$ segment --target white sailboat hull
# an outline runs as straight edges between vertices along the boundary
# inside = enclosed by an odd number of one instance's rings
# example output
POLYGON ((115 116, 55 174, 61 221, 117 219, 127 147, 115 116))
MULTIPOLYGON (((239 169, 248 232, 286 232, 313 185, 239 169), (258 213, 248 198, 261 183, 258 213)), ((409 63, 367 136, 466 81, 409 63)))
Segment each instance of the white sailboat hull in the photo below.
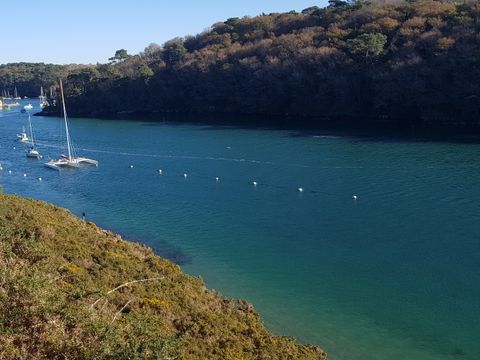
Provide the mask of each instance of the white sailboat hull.
POLYGON ((83 166, 84 165, 93 165, 98 166, 98 161, 95 160, 82 157, 78 157, 80 158, 71 158, 73 159, 64 158, 57 160, 51 160, 44 165, 47 167, 55 170, 59 170, 62 168, 78 168, 83 166))
POLYGON ((40 153, 36 150, 29 150, 28 152, 27 150, 26 156, 29 158, 35 158, 37 159, 41 158, 41 157, 40 153))
POLYGON ((17 137, 18 141, 26 143, 29 143, 31 141, 27 134, 25 132, 21 132, 23 133, 17 135, 17 137))
POLYGON ((51 160, 44 165, 47 167, 55 170, 59 170, 62 168, 78 168, 84 165, 93 165, 98 166, 98 162, 99 161, 83 157, 76 157, 73 151, 71 143, 66 110, 65 101, 63 90, 63 85, 60 79, 60 90, 62 102, 66 136, 68 156, 64 155, 58 160, 51 160))

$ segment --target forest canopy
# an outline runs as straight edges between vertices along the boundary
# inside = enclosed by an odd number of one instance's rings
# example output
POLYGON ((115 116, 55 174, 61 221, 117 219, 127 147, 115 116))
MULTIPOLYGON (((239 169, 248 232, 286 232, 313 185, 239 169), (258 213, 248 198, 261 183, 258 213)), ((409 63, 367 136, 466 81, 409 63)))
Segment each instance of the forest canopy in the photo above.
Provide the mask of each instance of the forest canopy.
MULTIPOLYGON (((254 17, 231 18, 214 24, 208 30, 196 35, 173 39, 161 45, 150 44, 139 54, 133 56, 119 50, 110 63, 70 70, 67 81, 70 113, 81 115, 106 115, 132 113, 191 113, 257 115, 288 117, 292 125, 300 118, 312 118, 311 122, 348 120, 356 122, 375 121, 409 124, 452 124, 477 126, 480 112, 480 2, 467 0, 461 2, 428 0, 390 1, 351 1, 331 0, 325 9, 315 6, 296 12, 264 14, 254 17)), ((0 75, 0 88, 4 77, 0 75)))

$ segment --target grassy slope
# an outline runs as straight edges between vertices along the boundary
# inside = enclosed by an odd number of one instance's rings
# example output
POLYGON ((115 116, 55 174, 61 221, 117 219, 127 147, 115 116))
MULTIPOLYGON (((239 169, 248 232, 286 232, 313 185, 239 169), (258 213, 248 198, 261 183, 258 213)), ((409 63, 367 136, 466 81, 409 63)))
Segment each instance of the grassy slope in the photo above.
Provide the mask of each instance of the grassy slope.
POLYGON ((327 356, 319 347, 298 345, 290 339, 269 334, 251 305, 243 301, 229 300, 206 288, 200 279, 183 274, 178 266, 153 254, 149 248, 124 241, 118 236, 78 219, 66 210, 40 202, 10 195, 0 195, 0 359, 178 359, 323 359, 327 356), (124 283, 142 279, 150 280, 130 284, 108 294, 109 291, 124 283))

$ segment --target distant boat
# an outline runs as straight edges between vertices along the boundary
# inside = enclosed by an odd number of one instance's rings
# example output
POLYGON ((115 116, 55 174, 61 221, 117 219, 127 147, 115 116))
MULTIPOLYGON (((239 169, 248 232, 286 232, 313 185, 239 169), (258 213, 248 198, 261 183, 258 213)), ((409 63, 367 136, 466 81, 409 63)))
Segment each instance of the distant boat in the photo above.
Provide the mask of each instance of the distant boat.
POLYGON ((28 136, 26 132, 25 127, 23 127, 22 130, 23 131, 19 134, 17 134, 17 139, 22 142, 26 143, 30 142, 30 138, 28 136))
POLYGON ((10 94, 9 90, 5 90, 4 88, 3 92, 3 96, 4 100, 10 100, 12 99, 10 94))
POLYGON ((15 85, 14 92, 14 99, 17 100, 21 99, 22 98, 18 96, 18 93, 17 88, 15 85))
POLYGON ((27 150, 26 155, 29 158, 34 158, 39 159, 42 157, 41 156, 38 150, 36 149, 34 139, 33 130, 30 112, 28 115, 28 118, 30 133, 31 147, 27 150))
POLYGON ((48 103, 46 99, 47 99, 44 92, 43 87, 42 85, 39 98, 40 108, 42 109, 47 106, 48 106, 48 103))
POLYGON ((29 111, 33 109, 33 106, 30 104, 26 105, 22 108, 26 111, 29 111))
POLYGON ((66 108, 62 82, 60 79, 60 87, 64 118, 66 138, 67 144, 67 155, 61 155, 60 159, 56 160, 51 160, 44 165, 47 167, 55 170, 59 170, 63 167, 67 167, 76 168, 80 167, 84 164, 89 165, 93 165, 98 166, 98 162, 99 161, 83 157, 77 157, 70 138, 66 108))

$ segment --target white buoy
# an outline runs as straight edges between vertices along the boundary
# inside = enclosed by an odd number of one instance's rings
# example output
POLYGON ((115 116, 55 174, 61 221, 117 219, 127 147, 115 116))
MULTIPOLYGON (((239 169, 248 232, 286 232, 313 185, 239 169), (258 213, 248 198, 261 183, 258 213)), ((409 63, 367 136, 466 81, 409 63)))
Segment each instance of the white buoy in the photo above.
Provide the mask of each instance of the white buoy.
POLYGON ((25 173, 22 175, 25 177, 28 175, 25 173))
POLYGON ((357 195, 353 195, 352 198, 353 200, 357 200, 358 199, 357 195))
POLYGON ((39 176, 38 181, 42 181, 42 178, 40 177, 39 176))
POLYGON ((225 147, 229 150, 232 148, 229 146, 225 147))
POLYGON ((183 176, 185 178, 187 178, 187 173, 184 173, 183 176))
POLYGON ((14 151, 16 148, 17 147, 13 147, 14 151))
POLYGON ((298 190, 298 192, 303 192, 304 191, 302 187, 300 187, 296 190, 298 190))
POLYGON ((12 174, 12 171, 10 170, 7 172, 10 174, 12 174))
POLYGON ((218 182, 220 180, 219 177, 215 177, 215 181, 218 182))
POLYGON ((130 168, 133 169, 135 167, 132 165, 130 165, 130 168))
POLYGON ((0 166, 0 171, 3 171, 3 167, 0 166))
POLYGON ((257 182, 255 181, 253 181, 252 184, 253 186, 257 186, 257 182))
POLYGON ((161 176, 163 173, 162 169, 159 169, 158 172, 161 176))

